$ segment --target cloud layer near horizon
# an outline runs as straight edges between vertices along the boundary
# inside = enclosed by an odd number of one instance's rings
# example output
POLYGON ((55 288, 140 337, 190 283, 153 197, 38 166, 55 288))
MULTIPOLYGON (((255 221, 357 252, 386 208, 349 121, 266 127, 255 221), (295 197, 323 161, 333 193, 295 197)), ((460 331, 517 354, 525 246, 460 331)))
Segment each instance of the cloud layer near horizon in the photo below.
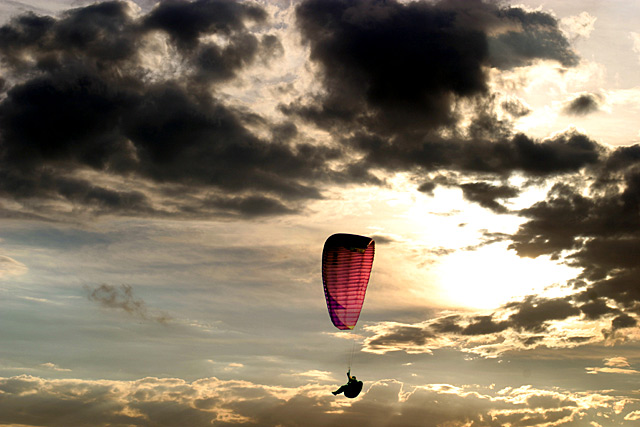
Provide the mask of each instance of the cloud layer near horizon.
POLYGON ((440 383, 413 388, 393 380, 382 380, 369 385, 357 401, 336 400, 327 390, 328 385, 311 384, 297 388, 261 385, 245 381, 226 381, 215 378, 207 378, 191 382, 173 378, 144 378, 136 381, 82 380, 51 380, 23 375, 9 378, 0 378, 0 423, 48 426, 73 425, 78 427, 99 425, 128 426, 156 425, 161 426, 229 426, 241 424, 268 426, 318 426, 333 425, 337 422, 373 426, 395 425, 412 426, 424 425, 424 420, 428 418, 433 425, 462 426, 522 426, 526 425, 581 426, 591 422, 623 424, 625 420, 637 420, 640 402, 634 398, 602 392, 578 392, 537 389, 527 386, 497 390, 472 386, 457 387, 440 383))

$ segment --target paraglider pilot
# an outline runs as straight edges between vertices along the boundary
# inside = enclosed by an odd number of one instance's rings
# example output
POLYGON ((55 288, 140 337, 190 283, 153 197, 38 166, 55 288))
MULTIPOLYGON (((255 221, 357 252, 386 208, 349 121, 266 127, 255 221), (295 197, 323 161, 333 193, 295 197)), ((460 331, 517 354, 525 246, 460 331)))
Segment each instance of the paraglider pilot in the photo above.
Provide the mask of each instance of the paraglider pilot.
POLYGON ((350 369, 347 373, 348 380, 347 384, 343 385, 337 390, 332 392, 332 394, 337 395, 344 392, 345 397, 354 398, 358 396, 361 391, 363 386, 363 382, 356 379, 356 377, 350 375, 350 369))

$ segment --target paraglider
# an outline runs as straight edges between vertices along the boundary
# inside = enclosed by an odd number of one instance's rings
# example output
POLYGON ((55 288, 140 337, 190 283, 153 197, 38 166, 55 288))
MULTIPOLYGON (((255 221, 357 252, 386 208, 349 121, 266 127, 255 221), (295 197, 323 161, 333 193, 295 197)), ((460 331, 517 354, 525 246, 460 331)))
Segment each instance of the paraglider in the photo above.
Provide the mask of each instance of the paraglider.
POLYGON ((354 398, 358 396, 363 386, 363 382, 358 380, 355 376, 350 376, 350 369, 347 373, 348 380, 347 384, 343 385, 337 390, 332 392, 333 395, 337 395, 343 393, 344 393, 345 397, 354 398))
MULTIPOLYGON (((322 273, 325 296, 329 315, 334 326, 340 330, 351 330, 355 327, 360 315, 370 277, 375 251, 375 243, 372 238, 356 235, 339 233, 329 237, 325 243, 322 258, 322 273)), ((363 387, 363 383, 350 374, 351 366, 349 362, 348 382, 332 394, 336 395, 342 393, 347 397, 354 398, 359 394, 363 387)))

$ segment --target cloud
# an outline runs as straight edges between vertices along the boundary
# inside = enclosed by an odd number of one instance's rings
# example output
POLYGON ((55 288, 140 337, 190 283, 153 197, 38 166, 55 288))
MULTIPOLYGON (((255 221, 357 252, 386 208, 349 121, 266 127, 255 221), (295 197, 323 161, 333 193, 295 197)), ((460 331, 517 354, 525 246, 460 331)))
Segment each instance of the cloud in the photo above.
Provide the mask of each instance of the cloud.
POLYGON ((586 369, 588 374, 597 374, 601 373, 618 374, 627 374, 625 375, 639 374, 640 372, 636 370, 632 369, 615 368, 605 367, 588 367, 584 369, 586 369))
POLYGON ((504 199, 513 198, 519 195, 519 190, 516 188, 508 185, 498 186, 491 185, 483 182, 478 182, 474 183, 469 183, 460 185, 464 198, 472 202, 476 202, 482 206, 491 210, 497 213, 505 213, 508 211, 506 207, 496 201, 496 199, 504 199))
POLYGON ((245 381, 226 381, 215 378, 206 378, 190 382, 173 378, 145 378, 133 381, 85 380, 70 379, 52 380, 24 375, 1 379, 0 422, 4 424, 51 426, 65 424, 77 426, 126 425, 138 426, 147 425, 179 426, 185 423, 195 427, 214 424, 223 426, 240 425, 300 425, 319 426, 345 423, 376 426, 399 425, 422 425, 427 418, 435 425, 461 426, 466 425, 498 426, 503 425, 541 425, 568 426, 580 422, 618 423, 638 412, 638 399, 621 397, 597 391, 578 393, 560 389, 537 389, 530 386, 497 390, 488 387, 472 386, 459 387, 446 384, 429 384, 421 386, 409 386, 394 380, 381 380, 368 385, 357 400, 347 402, 330 395, 331 387, 312 385, 290 388, 257 384, 245 381))
POLYGON ((452 122, 454 119, 450 111, 450 95, 470 96, 486 92, 487 88, 481 64, 487 57, 486 39, 481 32, 455 25, 451 20, 445 19, 448 12, 442 7, 421 2, 404 4, 393 2, 358 1, 354 3, 343 1, 305 1, 297 7, 297 22, 304 38, 311 48, 311 58, 322 67, 322 79, 328 93, 311 107, 292 106, 290 110, 300 112, 319 123, 344 122, 380 123, 390 129, 409 123, 414 128, 424 128, 452 122), (400 43, 399 40, 414 40, 413 43, 400 43), (430 41, 440 40, 439 44, 430 41))
POLYGON ((134 295, 133 288, 129 285, 123 285, 116 287, 107 284, 103 284, 93 289, 86 287, 85 288, 88 293, 87 298, 105 308, 124 311, 134 318, 153 321, 164 324, 172 318, 166 314, 155 315, 150 313, 144 301, 134 295))
POLYGON ((583 116, 595 112, 599 111, 600 105, 602 101, 601 96, 594 94, 582 94, 567 103, 563 110, 565 114, 580 116, 583 116))
POLYGON ((232 371, 245 366, 241 363, 230 363, 223 369, 226 371, 232 371))
POLYGON ((396 236, 385 235, 381 234, 376 234, 371 237, 375 240, 375 241, 377 245, 384 245, 391 244, 397 242, 397 240, 396 236))
POLYGON ((508 98, 501 104, 502 108, 511 115, 516 118, 524 117, 532 112, 531 108, 525 104, 522 100, 515 98, 508 98))
POLYGON ((351 139, 350 143, 365 153, 364 161, 368 162, 370 166, 395 171, 422 169, 426 172, 444 169, 456 170, 468 174, 493 174, 499 176, 505 176, 517 172, 536 177, 548 177, 578 171, 583 168, 599 163, 605 149, 585 135, 572 130, 541 141, 530 138, 523 134, 518 134, 508 138, 495 141, 479 139, 472 142, 461 140, 445 140, 441 138, 434 138, 420 142, 398 139, 387 139, 369 135, 359 134, 351 139))
POLYGON ((12 258, 5 256, 0 255, 0 278, 11 275, 18 275, 25 274, 28 270, 26 266, 22 263, 12 258))
MULTIPOLYGON (((227 36, 239 32, 245 32, 245 21, 248 19, 259 22, 264 22, 266 18, 266 13, 261 7, 247 3, 239 3, 234 1, 216 2, 205 0, 197 0, 189 3, 173 2, 163 2, 150 12, 143 22, 145 28, 162 30, 171 36, 180 48, 187 50, 197 47, 200 43, 199 38, 214 33, 219 33, 227 36)), ((234 53, 236 48, 232 45, 228 52, 234 53)))
POLYGON ((640 374, 640 371, 631 368, 626 358, 622 357, 616 357, 612 358, 604 359, 605 367, 587 367, 585 368, 588 374, 598 374, 602 373, 611 374, 620 374, 629 375, 640 374))
POLYGON ((47 369, 50 369, 59 372, 69 372, 72 370, 70 369, 62 368, 55 364, 50 362, 49 362, 39 365, 47 369))
POLYGON ((456 100, 487 96, 489 91, 485 66, 503 69, 527 65, 538 59, 556 60, 567 66, 577 65, 577 59, 559 30, 555 18, 541 12, 527 12, 519 8, 499 8, 494 3, 470 1, 455 2, 443 1, 434 3, 418 2, 403 3, 362 0, 357 2, 316 0, 303 2, 297 7, 297 21, 304 39, 310 47, 312 60, 320 66, 319 74, 326 90, 324 94, 286 106, 285 111, 298 114, 326 127, 364 126, 371 131, 390 133, 425 131, 455 124, 458 120, 454 105, 456 100))
POLYGON ((543 347, 550 348, 571 348, 592 343, 610 340, 617 329, 609 327, 615 320, 614 310, 595 319, 591 319, 583 313, 582 306, 570 297, 548 298, 530 296, 521 301, 513 301, 489 313, 446 313, 422 322, 412 323, 385 322, 369 325, 364 329, 373 334, 364 339, 363 351, 380 354, 396 351, 403 351, 410 354, 429 353, 436 349, 449 348, 490 358, 497 357, 507 352, 543 347))
POLYGON ((305 378, 309 380, 321 382, 334 382, 335 380, 332 373, 326 371, 314 370, 310 370, 304 372, 293 374, 292 375, 305 378))
POLYGON ((59 18, 29 14, 17 16, 0 28, 0 55, 7 66, 4 76, 6 94, 0 102, 0 138, 4 147, 0 162, 0 196, 22 204, 22 211, 63 218, 66 212, 154 216, 249 216, 287 214, 299 211, 298 201, 321 198, 316 180, 351 179, 348 173, 332 172, 326 163, 340 156, 339 150, 300 139, 282 138, 281 126, 216 97, 214 88, 232 80, 263 57, 283 53, 276 36, 263 30, 259 35, 248 30, 251 23, 266 25, 266 13, 258 4, 201 0, 194 2, 164 2, 142 16, 127 2, 104 2, 63 12, 59 18), (267 136, 256 136, 255 127, 267 136))
POLYGON ((636 308, 640 303, 640 296, 633 284, 639 268, 630 255, 638 250, 640 241, 636 224, 640 203, 640 178, 635 161, 638 146, 615 148, 604 168, 599 171, 593 180, 569 182, 554 185, 545 200, 519 211, 526 220, 512 237, 511 247, 521 256, 549 255, 558 259, 563 258, 571 265, 583 270, 573 283, 573 304, 579 305, 590 318, 615 315, 611 323, 611 331, 633 328, 637 325, 636 308))
POLYGON ((578 62, 577 56, 572 50, 568 41, 560 30, 558 21, 550 14, 539 11, 529 12, 515 6, 502 11, 501 18, 512 26, 508 31, 504 31, 489 40, 490 51, 493 58, 492 63, 503 69, 508 69, 530 64, 537 59, 554 60, 566 67, 576 66, 578 62))
MULTIPOLYGON (((576 172, 603 160, 602 147, 584 135, 562 133, 544 141, 513 133, 511 120, 529 113, 523 102, 490 92, 488 69, 503 71, 550 59, 570 68, 578 61, 552 15, 477 1, 450 2, 304 1, 296 6, 297 29, 309 50, 308 67, 316 72, 316 90, 296 85, 297 100, 281 103, 278 115, 257 112, 227 89, 252 84, 244 73, 283 55, 297 55, 292 44, 285 40, 267 6, 244 2, 200 0, 192 2, 163 2, 143 13, 131 3, 109 1, 69 10, 55 17, 26 14, 17 16, 0 28, 0 54, 6 69, 3 74, 5 95, 0 101, 0 138, 4 148, 0 160, 0 197, 20 205, 21 215, 68 221, 71 216, 115 215, 193 218, 212 217, 253 219, 262 216, 288 215, 303 212, 307 202, 323 198, 323 190, 333 184, 385 184, 374 171, 422 173, 444 169, 503 177, 518 172, 539 177, 576 172), (319 138, 309 124, 333 131, 333 138, 319 138)), ((503 210, 493 197, 481 199, 493 209, 503 210)), ((471 190, 466 191, 469 197, 487 197, 471 190)), ((273 75, 280 84, 289 77, 273 75)))
POLYGON ((611 367, 626 368, 631 366, 625 357, 613 357, 611 358, 604 359, 605 365, 611 367))
POLYGON ((580 38, 588 38, 594 30, 597 17, 594 16, 583 10, 580 14, 563 18, 560 22, 560 28, 567 33, 568 37, 573 40, 580 38))
MULTIPOLYGON (((633 254, 640 252, 640 238, 637 225, 640 206, 640 176, 638 170, 638 146, 614 148, 605 154, 606 161, 591 170, 588 179, 565 179, 552 186, 544 199, 516 212, 525 220, 513 234, 500 234, 499 239, 511 242, 509 247, 522 257, 546 256, 576 268, 580 271, 576 277, 555 287, 565 296, 548 297, 530 296, 509 303, 490 313, 452 315, 434 318, 412 324, 382 323, 369 327, 373 335, 365 340, 365 349, 372 352, 405 351, 411 353, 430 352, 435 348, 450 347, 490 357, 509 351, 544 346, 552 348, 572 347, 594 342, 613 343, 637 338, 638 334, 638 310, 640 298, 637 287, 638 266, 633 254)), ((481 189, 492 191, 491 186, 482 185, 481 189)))
MULTIPOLYGON (((353 2, 336 1, 305 1, 296 8, 297 23, 310 53, 322 89, 281 106, 282 111, 293 118, 300 118, 341 136, 339 143, 360 159, 361 167, 392 172, 411 172, 418 175, 440 170, 452 170, 467 174, 507 176, 514 173, 522 173, 528 176, 547 177, 575 172, 600 162, 605 151, 602 146, 579 132, 569 131, 541 140, 514 133, 512 121, 528 114, 531 110, 523 102, 491 91, 489 71, 499 74, 516 67, 526 67, 546 60, 557 61, 567 68, 579 63, 553 16, 540 11, 528 11, 515 7, 499 7, 496 3, 464 1, 458 2, 381 2, 364 0, 353 2)), ((423 183, 419 191, 432 193, 435 183, 423 183)), ((484 200, 495 209, 502 210, 497 204, 484 200)))

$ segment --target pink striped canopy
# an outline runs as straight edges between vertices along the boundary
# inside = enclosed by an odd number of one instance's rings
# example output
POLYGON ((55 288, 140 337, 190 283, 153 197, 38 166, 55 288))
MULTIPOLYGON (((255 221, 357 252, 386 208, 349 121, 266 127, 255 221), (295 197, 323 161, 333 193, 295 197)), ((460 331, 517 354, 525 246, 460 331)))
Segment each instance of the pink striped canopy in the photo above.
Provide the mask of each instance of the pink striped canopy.
POLYGON ((334 325, 340 330, 353 329, 358 320, 364 300, 373 262, 375 247, 375 241, 368 237, 349 234, 334 234, 328 238, 325 243, 322 258, 322 272, 325 295, 329 314, 334 325))

